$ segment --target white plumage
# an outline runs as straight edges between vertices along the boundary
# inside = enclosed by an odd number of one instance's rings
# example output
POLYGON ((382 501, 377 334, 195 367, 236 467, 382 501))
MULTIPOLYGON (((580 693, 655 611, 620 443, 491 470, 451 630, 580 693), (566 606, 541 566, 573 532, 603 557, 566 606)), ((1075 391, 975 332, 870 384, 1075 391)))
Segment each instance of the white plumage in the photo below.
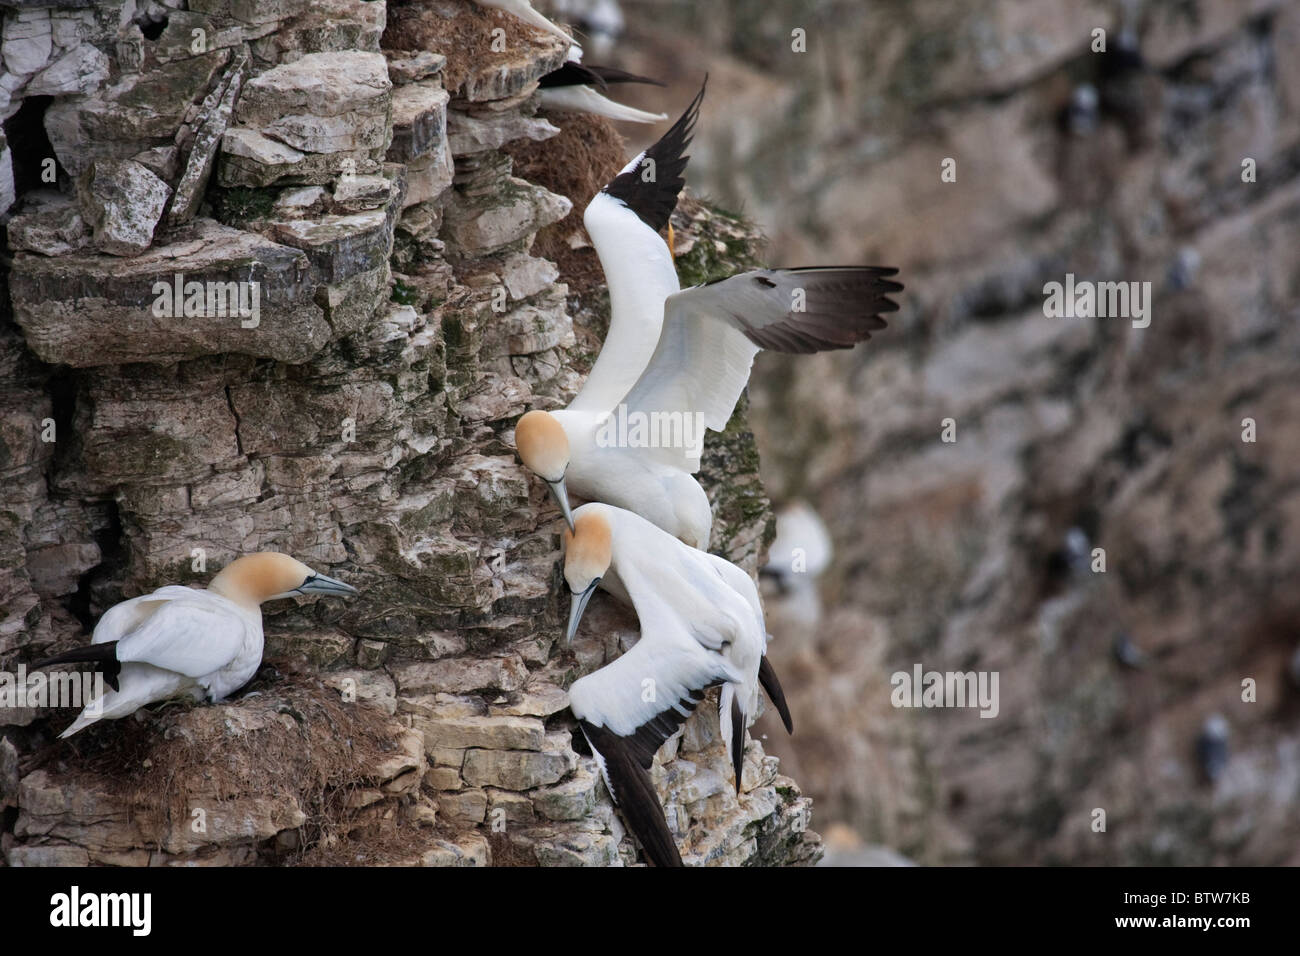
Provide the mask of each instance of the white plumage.
POLYGON ((105 613, 93 632, 92 645, 118 641, 117 658, 121 663, 117 690, 108 689, 95 707, 87 707, 61 735, 66 738, 99 719, 114 719, 127 716, 149 703, 180 696, 218 701, 247 682, 257 671, 263 655, 263 632, 260 610, 247 610, 216 593, 179 586, 166 586, 152 593, 120 603, 105 613))
POLYGON ((94 631, 90 644, 38 663, 37 668, 64 663, 91 663, 107 674, 111 689, 89 704, 60 736, 67 738, 97 720, 122 718, 149 704, 179 696, 220 701, 249 681, 261 664, 264 642, 260 605, 267 600, 314 593, 342 595, 358 593, 350 585, 318 573, 290 557, 273 551, 241 556, 216 575, 207 590, 171 585, 117 604, 103 614, 94 631))
POLYGON ((886 295, 903 287, 887 278, 897 270, 875 267, 820 267, 786 270, 758 269, 681 291, 669 247, 659 235, 676 203, 701 94, 661 140, 633 160, 588 205, 583 219, 605 273, 612 307, 609 332, 587 381, 566 410, 529 413, 518 422, 515 440, 524 464, 547 481, 569 520, 568 493, 630 509, 694 548, 708 548, 712 519, 708 497, 692 475, 699 470, 705 430, 724 430, 746 384, 755 355, 762 349, 799 353, 851 347, 886 325, 878 314, 898 308, 886 295))
POLYGON ((719 722, 735 774, 736 793, 740 793, 746 729, 757 715, 759 687, 766 687, 788 727, 792 727, 781 687, 765 658, 767 636, 757 589, 749 574, 723 559, 689 547, 633 512, 594 502, 574 511, 575 532, 567 539, 565 577, 573 596, 567 634, 571 640, 594 589, 602 589, 635 607, 641 632, 638 642, 618 659, 573 683, 569 702, 610 789, 650 858, 658 865, 680 865, 680 858, 646 773, 658 748, 677 731, 710 687, 719 686, 719 722))
POLYGON ((625 122, 648 123, 662 122, 668 118, 666 113, 653 113, 615 102, 588 86, 574 85, 541 89, 538 94, 542 108, 549 111, 583 112, 625 122))

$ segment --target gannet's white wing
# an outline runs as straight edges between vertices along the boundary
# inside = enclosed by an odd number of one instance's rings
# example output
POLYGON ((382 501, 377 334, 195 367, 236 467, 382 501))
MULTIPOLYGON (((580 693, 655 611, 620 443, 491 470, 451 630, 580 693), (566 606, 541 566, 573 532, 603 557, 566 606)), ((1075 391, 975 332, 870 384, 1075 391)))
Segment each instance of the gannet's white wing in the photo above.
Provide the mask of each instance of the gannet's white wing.
POLYGON ((572 85, 539 89, 539 99, 543 110, 581 112, 602 116, 619 121, 642 123, 657 123, 667 119, 667 113, 652 113, 615 102, 588 86, 572 85))
POLYGON ((138 627, 119 640, 116 653, 118 661, 143 663, 195 679, 203 678, 231 664, 245 648, 249 633, 248 623, 233 603, 211 593, 182 588, 188 595, 164 603, 138 627))
POLYGON ((94 630, 91 643, 96 644, 119 640, 137 628, 164 604, 173 600, 189 598, 201 592, 181 585, 169 585, 160 588, 151 593, 121 602, 108 609, 101 617, 94 630))
MULTIPOLYGON (((675 414, 683 418, 699 413, 706 428, 723 431, 747 382, 754 357, 761 348, 796 354, 851 347, 887 325, 879 314, 898 310, 887 296, 903 287, 887 278, 897 270, 883 267, 813 267, 787 270, 758 269, 669 295, 659 342, 642 375, 623 400, 630 412, 675 414)), ((663 462, 695 472, 699 468, 700 446, 678 442, 645 449, 663 462)))
POLYGON ((664 318, 663 302, 681 288, 670 252, 660 233, 667 225, 683 187, 688 148, 704 93, 704 87, 686 110, 660 140, 632 160, 624 169, 591 200, 584 213, 584 224, 600 260, 610 295, 610 326, 599 355, 587 379, 568 409, 602 414, 611 411, 642 374, 658 342, 664 318))
POLYGON ((692 713, 708 686, 739 678, 736 670, 720 656, 705 650, 684 634, 673 638, 658 637, 643 630, 643 636, 633 648, 611 664, 575 682, 570 689, 570 705, 591 748, 610 793, 649 858, 657 866, 681 866, 681 859, 648 773, 655 753, 692 713))

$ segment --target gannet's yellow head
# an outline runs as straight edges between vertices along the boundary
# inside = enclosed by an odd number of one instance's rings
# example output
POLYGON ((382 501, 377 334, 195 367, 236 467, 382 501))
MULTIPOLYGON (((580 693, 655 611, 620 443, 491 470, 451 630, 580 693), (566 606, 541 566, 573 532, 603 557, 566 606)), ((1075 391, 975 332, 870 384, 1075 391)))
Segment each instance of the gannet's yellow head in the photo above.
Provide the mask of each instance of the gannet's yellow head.
POLYGON ((313 593, 349 595, 358 593, 356 589, 343 582, 318 573, 306 565, 287 555, 270 551, 241 556, 233 561, 217 574, 208 589, 245 606, 255 607, 269 600, 313 593))
POLYGON ((589 506, 579 509, 573 532, 565 531, 565 564, 564 575, 571 592, 571 608, 566 634, 566 642, 571 642, 589 600, 610 566, 612 558, 612 529, 607 516, 601 508, 589 506))
POLYGON ((570 529, 575 529, 564 480, 570 459, 570 448, 568 439, 558 419, 548 412, 533 409, 521 417, 515 428, 515 443, 520 458, 525 466, 545 481, 561 510, 570 529))

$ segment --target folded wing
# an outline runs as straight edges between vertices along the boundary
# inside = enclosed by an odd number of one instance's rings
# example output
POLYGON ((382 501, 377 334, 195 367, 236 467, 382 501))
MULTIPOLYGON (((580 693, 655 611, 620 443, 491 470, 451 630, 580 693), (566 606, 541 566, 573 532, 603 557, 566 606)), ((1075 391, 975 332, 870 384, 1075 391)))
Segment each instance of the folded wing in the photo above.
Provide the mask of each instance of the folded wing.
POLYGON ((186 589, 190 594, 167 602, 117 643, 118 661, 143 663, 197 679, 205 677, 229 665, 245 647, 248 626, 242 615, 232 609, 231 603, 211 594, 186 589))

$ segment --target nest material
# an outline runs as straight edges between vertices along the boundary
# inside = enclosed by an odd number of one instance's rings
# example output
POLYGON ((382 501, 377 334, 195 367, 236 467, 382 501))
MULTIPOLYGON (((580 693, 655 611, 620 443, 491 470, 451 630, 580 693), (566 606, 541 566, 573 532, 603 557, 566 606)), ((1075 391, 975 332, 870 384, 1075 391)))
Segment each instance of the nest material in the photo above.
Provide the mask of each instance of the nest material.
POLYGON ((191 805, 257 794, 294 800, 307 817, 300 832, 299 846, 307 848, 331 834, 348 832, 357 821, 347 801, 351 792, 380 786, 371 769, 397 750, 405 728, 383 712, 362 703, 344 703, 338 692, 305 675, 282 678, 241 698, 221 704, 192 706, 168 704, 149 712, 147 718, 103 721, 41 754, 37 761, 63 782, 107 793, 129 808, 132 816, 165 832, 167 821, 188 820, 191 805))
POLYGON ((563 113, 554 118, 561 131, 557 136, 538 142, 522 139, 506 144, 501 150, 512 158, 514 174, 571 200, 573 208, 564 218, 539 231, 531 252, 556 263, 562 280, 569 284, 571 293, 583 295, 604 284, 604 277, 596 252, 588 245, 574 250, 568 241, 575 232, 586 238, 582 228, 583 212, 593 196, 620 171, 627 161, 625 144, 609 119, 582 113, 563 113))

